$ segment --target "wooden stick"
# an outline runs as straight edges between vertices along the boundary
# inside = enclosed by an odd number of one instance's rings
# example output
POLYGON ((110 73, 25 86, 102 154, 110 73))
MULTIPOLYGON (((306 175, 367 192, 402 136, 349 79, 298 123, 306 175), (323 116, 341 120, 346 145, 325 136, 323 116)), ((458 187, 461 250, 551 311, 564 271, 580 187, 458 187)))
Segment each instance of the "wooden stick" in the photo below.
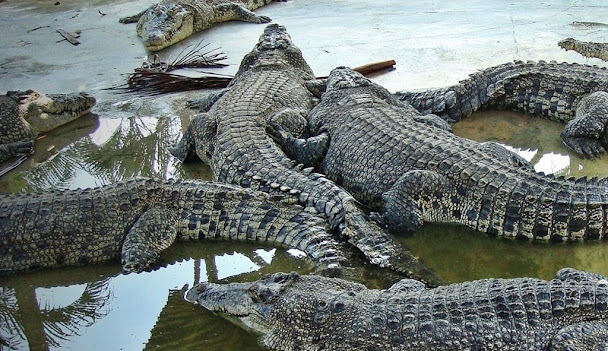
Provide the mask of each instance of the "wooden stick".
POLYGON ((57 32, 64 38, 73 45, 79 45, 80 43, 76 38, 78 37, 74 35, 69 33, 62 29, 57 29, 57 32))
MULTIPOLYGON (((386 60, 367 64, 353 68, 356 71, 360 73, 365 76, 386 69, 394 67, 396 64, 396 60, 386 60)), ((328 76, 315 77, 318 79, 326 79, 328 76)))

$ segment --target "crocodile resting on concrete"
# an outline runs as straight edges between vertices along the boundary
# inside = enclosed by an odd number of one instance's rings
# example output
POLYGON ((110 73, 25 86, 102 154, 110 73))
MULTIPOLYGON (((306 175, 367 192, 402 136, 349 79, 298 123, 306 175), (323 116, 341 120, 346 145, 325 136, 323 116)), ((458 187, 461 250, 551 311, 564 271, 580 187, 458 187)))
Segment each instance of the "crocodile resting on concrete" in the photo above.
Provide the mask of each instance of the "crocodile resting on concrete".
POLYGON ((76 119, 88 113, 95 104, 95 99, 90 95, 85 93, 63 94, 42 94, 32 90, 26 91, 10 91, 5 95, 0 96, 0 162, 7 160, 14 156, 31 153, 33 141, 39 133, 44 133, 76 119))
POLYGON ((588 157, 596 157, 605 152, 608 146, 608 135, 606 127, 608 122, 608 96, 604 93, 594 93, 608 91, 608 70, 604 67, 576 64, 538 61, 517 61, 492 67, 472 74, 468 78, 452 86, 416 92, 399 92, 395 95, 401 100, 410 104, 423 114, 436 114, 453 123, 481 108, 509 109, 567 123, 561 135, 563 142, 578 153, 588 157))
POLYGON ((320 102, 309 114, 309 126, 312 133, 317 135, 308 139, 295 139, 286 131, 275 125, 274 137, 290 156, 301 162, 313 162, 322 157, 320 171, 353 194, 354 197, 380 212, 380 219, 393 231, 414 231, 425 221, 459 223, 488 234, 507 237, 557 241, 599 239, 608 236, 608 179, 568 179, 540 174, 495 144, 486 145, 451 134, 445 121, 435 115, 422 115, 410 106, 398 100, 385 89, 349 68, 337 68, 332 71, 327 81, 327 89, 320 102))
POLYGON ((288 1, 286 0, 165 0, 152 6, 138 14, 120 19, 120 23, 130 23, 137 22, 136 32, 143 39, 144 45, 148 51, 158 51, 189 37, 193 34, 207 29, 217 23, 234 20, 256 23, 267 23, 271 21, 269 17, 257 15, 251 11, 274 1, 288 1))
POLYGON ((335 268, 345 259, 340 246, 327 231, 325 219, 286 199, 280 200, 264 193, 229 185, 199 181, 160 180, 148 178, 138 178, 96 188, 38 193, 0 195, 0 274, 39 268, 77 265, 121 259, 124 268, 129 271, 138 271, 147 268, 157 262, 161 252, 176 240, 193 239, 216 239, 266 242, 304 251, 323 268, 335 268))
POLYGON ((256 282, 223 284, 200 283, 187 292, 186 299, 238 322, 245 328, 261 334, 261 344, 272 350, 326 351, 375 350, 499 350, 512 351, 567 350, 571 351, 604 350, 608 349, 608 277, 566 268, 559 271, 551 281, 529 278, 501 279, 485 279, 427 289, 419 281, 405 279, 384 290, 371 290, 360 284, 336 278, 279 273, 267 276, 256 282))
POLYGON ((567 51, 570 50, 577 52, 583 56, 587 58, 598 58, 604 61, 608 61, 608 43, 588 42, 580 41, 573 38, 567 38, 558 42, 558 46, 567 51))
POLYGON ((321 175, 298 166, 276 145, 265 130, 274 122, 298 137, 307 127, 306 117, 312 106, 312 95, 305 86, 305 82, 315 80, 314 75, 283 26, 272 24, 267 27, 252 51, 244 57, 237 73, 227 89, 203 99, 199 105, 208 107, 208 112, 196 115, 179 143, 171 152, 181 160, 196 156, 210 165, 216 180, 270 192, 287 193, 297 196, 301 205, 313 207, 328 218, 332 228, 338 230, 343 238, 356 247, 373 263, 427 280, 436 280, 434 275, 406 250, 393 241, 387 233, 368 219, 357 206, 354 198, 341 188, 321 175))

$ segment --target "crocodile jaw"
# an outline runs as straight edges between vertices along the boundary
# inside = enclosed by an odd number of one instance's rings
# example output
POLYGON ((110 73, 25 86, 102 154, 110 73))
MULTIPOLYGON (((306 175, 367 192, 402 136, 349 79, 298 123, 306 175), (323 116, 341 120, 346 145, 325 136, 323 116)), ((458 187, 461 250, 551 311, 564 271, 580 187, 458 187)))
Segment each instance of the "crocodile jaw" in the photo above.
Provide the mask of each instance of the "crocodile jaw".
POLYGON ((24 119, 38 132, 47 132, 60 126, 76 119, 90 112, 91 108, 95 105, 96 101, 94 97, 86 93, 60 94, 45 94, 39 93, 33 90, 29 90, 19 96, 19 112, 24 119))
POLYGON ((141 18, 138 22, 136 30, 139 36, 142 37, 145 48, 150 51, 158 51, 174 44, 190 36, 194 33, 194 17, 191 11, 177 4, 157 4, 148 10, 141 18))

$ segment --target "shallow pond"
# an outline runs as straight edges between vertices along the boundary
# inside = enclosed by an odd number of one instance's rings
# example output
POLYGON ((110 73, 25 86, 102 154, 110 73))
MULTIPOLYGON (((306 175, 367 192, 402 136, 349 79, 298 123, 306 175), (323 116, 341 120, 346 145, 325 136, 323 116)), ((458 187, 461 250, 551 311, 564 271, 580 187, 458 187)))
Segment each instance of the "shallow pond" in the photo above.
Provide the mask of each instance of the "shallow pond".
MULTIPOLYGON (((92 91, 99 100, 92 114, 38 138, 35 145, 36 153, 16 170, 0 179, 0 192, 12 192, 97 186, 136 176, 211 179, 209 168, 199 163, 180 164, 168 155, 166 148, 177 140, 193 113, 183 107, 185 101, 199 92, 150 98, 116 95, 101 89, 125 82, 121 75, 140 65, 146 56, 132 26, 119 26, 118 17, 135 13, 156 0, 70 0, 58 1, 0 1, 0 76, 5 90, 34 88, 42 92, 92 91), (69 31, 82 30, 81 45, 75 47, 59 41, 58 27, 69 31)), ((260 350, 256 337, 182 299, 182 287, 201 281, 240 281, 256 279, 264 273, 295 270, 306 274, 310 269, 308 261, 280 249, 226 242, 191 242, 174 244, 163 256, 167 265, 153 272, 123 275, 117 262, 87 267, 43 271, 0 278, 0 350, 41 350, 52 349, 91 350, 260 350)), ((515 59, 550 59, 586 62, 576 55, 559 50, 554 43, 567 36, 606 41, 607 32, 569 27, 571 21, 604 21, 601 0, 578 3, 562 0, 549 3, 509 2, 481 0, 462 3, 438 1, 373 1, 300 0, 270 5, 258 11, 288 26, 289 32, 319 76, 338 64, 357 65, 389 58, 397 59, 397 70, 375 78, 391 90, 423 88, 452 84, 475 70, 515 59)), ((399 238, 447 283, 480 278, 527 276, 550 278, 558 269, 567 266, 608 274, 608 244, 603 242, 554 245, 495 239, 459 226, 425 225, 417 234, 399 238)), ((558 138, 561 125, 512 113, 491 111, 477 113, 454 126, 455 133, 477 140, 495 140, 514 147, 541 171, 569 175, 608 175, 608 158, 588 162, 571 155, 558 138)), ((241 57, 251 48, 264 27, 226 23, 205 33, 206 41, 221 44, 233 64, 222 73, 234 73, 241 57)), ((385 287, 391 279, 379 278, 384 272, 369 267, 360 280, 371 287, 385 287)), ((160 54, 166 58, 201 40, 198 36, 160 54)))

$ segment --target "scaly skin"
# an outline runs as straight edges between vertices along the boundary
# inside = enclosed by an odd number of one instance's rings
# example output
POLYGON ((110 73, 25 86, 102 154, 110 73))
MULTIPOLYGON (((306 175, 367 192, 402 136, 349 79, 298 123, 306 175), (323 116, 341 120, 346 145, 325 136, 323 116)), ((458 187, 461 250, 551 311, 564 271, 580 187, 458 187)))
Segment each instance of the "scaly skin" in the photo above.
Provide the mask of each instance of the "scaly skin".
POLYGON ((486 279, 426 289, 421 282, 408 279, 402 280, 386 290, 371 290, 360 284, 334 278, 278 273, 251 283, 214 284, 209 282, 198 284, 187 292, 186 299, 232 320, 236 319, 245 327, 261 334, 261 344, 269 349, 287 351, 416 350, 420 351, 447 350, 565 351, 604 350, 608 347, 608 277, 567 268, 559 271, 552 281, 529 278, 503 279, 486 279))
POLYGON ((296 139, 277 125, 274 137, 294 159, 301 161, 322 158, 320 171, 349 191, 359 200, 380 212, 380 219, 393 231, 414 231, 425 222, 448 222, 462 224, 482 232, 505 237, 560 241, 598 239, 606 237, 608 233, 608 179, 586 179, 570 180, 543 175, 522 164, 509 152, 500 153, 495 144, 489 146, 456 136, 449 131, 445 121, 434 115, 422 115, 410 106, 398 100, 385 89, 347 67, 332 70, 327 82, 327 90, 322 96, 321 102, 310 112, 309 121, 311 132, 319 135, 309 139, 296 139))
POLYGON ((327 231, 324 219, 284 200, 278 201, 267 194, 229 185, 195 181, 163 180, 140 178, 91 189, 46 192, 42 193, 0 195, 0 274, 39 268, 78 265, 121 259, 124 268, 129 271, 138 271, 149 267, 157 262, 161 252, 176 240, 211 239, 267 242, 272 244, 304 251, 323 268, 337 268, 344 259, 339 245, 327 231))
POLYGON ((95 103, 95 99, 90 95, 85 93, 73 94, 42 94, 32 90, 26 91, 10 91, 5 95, 0 96, 0 163, 14 156, 31 152, 33 142, 39 133, 47 132, 82 116, 90 112, 95 103))
POLYGON ((490 108, 507 109, 539 116, 573 125, 567 126, 561 136, 565 144, 578 153, 588 157, 596 157, 606 152, 608 141, 606 134, 606 122, 608 118, 604 113, 597 114, 577 113, 578 105, 585 99, 593 100, 596 106, 593 110, 597 112, 608 109, 606 97, 589 96, 593 93, 608 91, 608 72, 605 67, 576 64, 551 62, 516 61, 493 67, 471 74, 470 77, 452 86, 417 92, 399 92, 395 94, 400 100, 410 104, 423 114, 436 114, 451 122, 455 122, 482 108, 490 108))
POLYGON ((259 16, 250 11, 275 1, 288 1, 285 0, 165 0, 153 5, 139 14, 119 19, 121 23, 130 23, 137 22, 136 32, 143 40, 144 45, 148 51, 159 51, 180 41, 187 38, 195 33, 206 30, 217 23, 233 20, 255 23, 267 23, 272 20, 266 16, 259 16))
POLYGON ((195 155, 210 165, 216 180, 267 191, 287 193, 297 195, 301 204, 315 208, 329 219, 332 228, 339 230, 342 237, 362 251, 371 262, 437 283, 436 278, 404 249, 400 247, 380 228, 368 220, 358 208, 352 196, 320 174, 312 173, 312 169, 302 170, 278 148, 266 131, 271 123, 276 123, 295 135, 300 135, 306 128, 306 116, 312 106, 312 96, 305 86, 305 81, 314 80, 314 74, 303 58, 301 52, 292 42, 284 27, 277 25, 268 25, 252 52, 245 56, 237 73, 227 90, 209 97, 213 102, 204 101, 199 105, 209 107, 209 111, 195 117, 177 146, 171 152, 182 160, 195 155))
POLYGON ((585 42, 577 40, 573 38, 567 38, 558 42, 558 46, 567 51, 570 50, 577 52, 583 56, 589 58, 598 58, 604 61, 608 61, 608 43, 589 42, 585 42))

